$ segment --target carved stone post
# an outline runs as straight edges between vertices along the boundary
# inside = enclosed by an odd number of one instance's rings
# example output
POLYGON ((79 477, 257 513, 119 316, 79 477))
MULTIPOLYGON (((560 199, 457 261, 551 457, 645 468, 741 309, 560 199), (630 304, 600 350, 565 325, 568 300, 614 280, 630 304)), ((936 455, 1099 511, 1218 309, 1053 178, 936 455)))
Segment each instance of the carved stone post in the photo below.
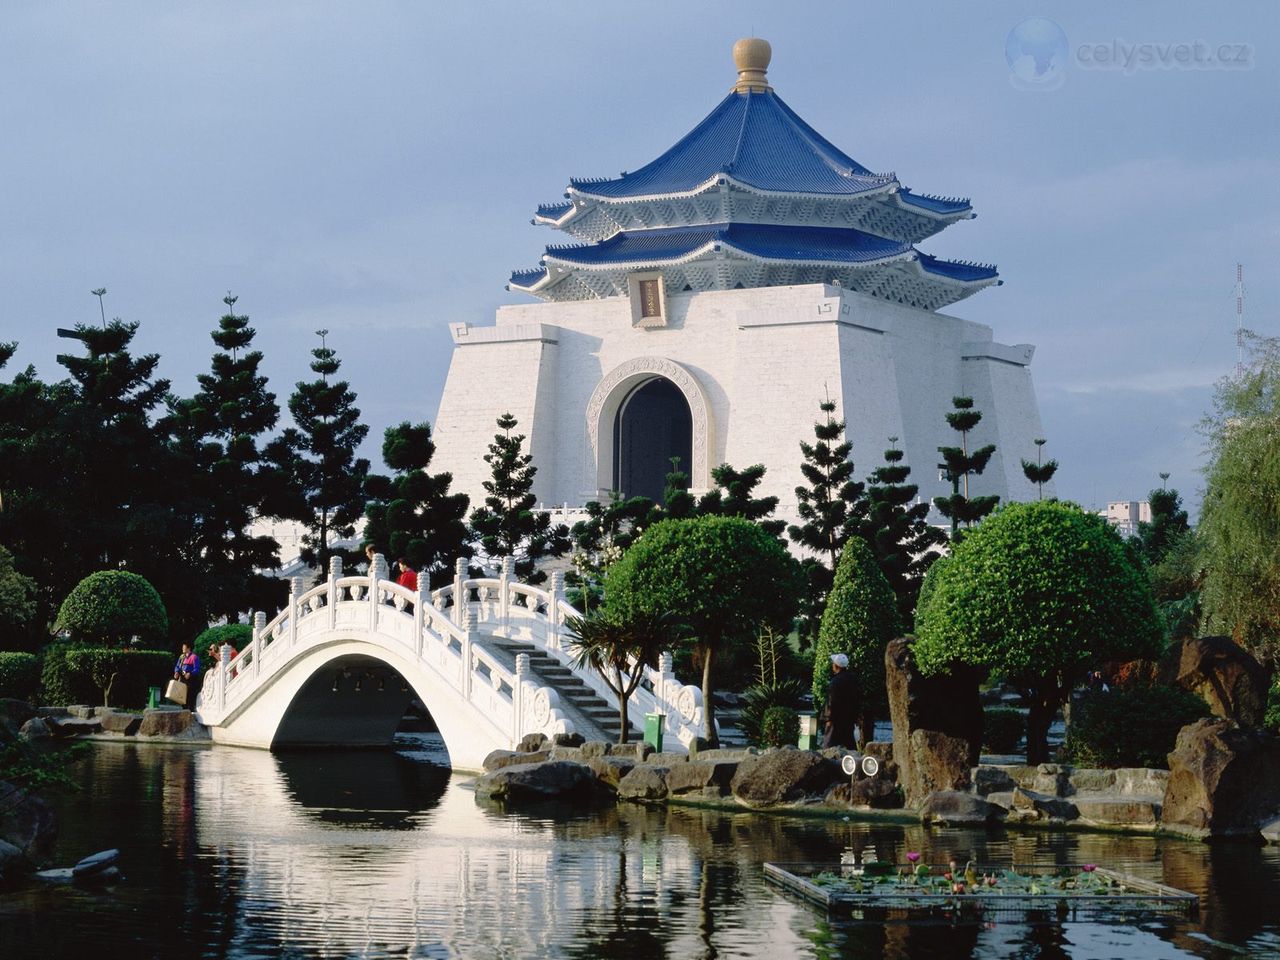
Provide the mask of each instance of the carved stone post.
POLYGON ((516 681, 513 691, 513 706, 514 720, 512 736, 513 747, 517 745, 526 732, 526 721, 524 708, 526 692, 526 688, 529 684, 530 663, 528 654, 522 653, 516 656, 516 681))
POLYGON ((303 579, 299 577, 291 577, 290 582, 289 613, 288 645, 291 649, 296 643, 298 634, 298 620, 300 612, 299 598, 304 591, 303 579))
POLYGON ((225 711, 226 693, 226 688, 230 677, 231 645, 225 642, 220 649, 220 667, 218 671, 217 696, 219 712, 225 711))
POLYGON ((338 601, 338 592, 337 581, 343 576, 343 566, 342 557, 335 556, 330 559, 327 599, 328 628, 332 629, 336 628, 336 605, 338 601))
POLYGON ((465 699, 469 701, 471 696, 473 675, 472 640, 473 636, 470 605, 465 603, 460 609, 456 609, 457 625, 462 633, 462 692, 465 699))
POLYGON ((455 573, 453 583, 453 600, 454 610, 452 618, 455 624, 462 628, 463 620, 463 610, 467 608, 469 599, 465 587, 468 570, 468 562, 466 558, 459 558, 455 564, 455 573))
POLYGON ((367 598, 369 602, 369 628, 371 632, 377 632, 380 597, 379 581, 386 577, 386 561, 383 555, 375 554, 372 562, 369 567, 369 582, 367 598))
POLYGON ((515 562, 513 557, 504 557, 501 564, 499 594, 499 616, 498 635, 510 638, 510 616, 511 584, 514 577, 515 562))
POLYGON ((414 612, 415 624, 414 628, 415 644, 417 654, 422 657, 425 641, 425 608, 430 602, 431 597, 430 574, 424 570, 417 574, 417 598, 414 612))
POLYGON ((261 675, 262 656, 265 646, 266 613, 258 610, 254 615, 253 643, 254 649, 252 667, 255 679, 261 675))
POLYGON ((561 649, 561 619, 560 602, 563 598, 564 592, 564 575, 562 571, 556 571, 551 574, 548 591, 549 595, 547 606, 547 648, 552 649, 561 649))

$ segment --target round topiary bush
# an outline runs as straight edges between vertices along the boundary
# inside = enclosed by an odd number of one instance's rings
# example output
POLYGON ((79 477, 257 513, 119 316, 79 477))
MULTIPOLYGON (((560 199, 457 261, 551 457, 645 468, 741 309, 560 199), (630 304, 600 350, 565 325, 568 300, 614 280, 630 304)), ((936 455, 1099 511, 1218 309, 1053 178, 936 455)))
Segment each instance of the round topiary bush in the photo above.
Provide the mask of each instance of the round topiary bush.
POLYGON ((82 580, 65 599, 59 612, 55 628, 67 631, 74 640, 102 644, 121 644, 136 636, 143 642, 163 640, 168 630, 167 615, 159 594, 145 578, 127 571, 111 570, 94 573, 82 580))
POLYGON ((799 736, 799 715, 794 709, 783 706, 774 706, 767 709, 764 713, 761 725, 760 741, 762 746, 777 747, 797 744, 799 736))
POLYGON ((1077 766, 1106 768, 1135 767, 1167 768, 1167 756, 1174 748, 1178 733, 1185 726, 1212 714, 1202 698, 1179 687, 1148 683, 1135 684, 1108 690, 1088 690, 1072 705, 1071 718, 1063 748, 1064 759, 1077 766))
POLYGON ((983 747, 995 754, 1010 754, 1015 752, 1022 739, 1026 725, 1026 717, 1019 709, 1005 707, 997 707, 984 710, 983 737, 983 747))
POLYGON ((39 688, 41 669, 39 659, 35 654, 23 652, 0 652, 0 698, 12 698, 29 702, 34 699, 39 688))
POLYGON ((237 651, 243 650, 252 640, 252 626, 248 624, 233 623, 209 627, 196 637, 193 648, 197 654, 203 657, 211 643, 220 649, 225 644, 229 644, 237 651))

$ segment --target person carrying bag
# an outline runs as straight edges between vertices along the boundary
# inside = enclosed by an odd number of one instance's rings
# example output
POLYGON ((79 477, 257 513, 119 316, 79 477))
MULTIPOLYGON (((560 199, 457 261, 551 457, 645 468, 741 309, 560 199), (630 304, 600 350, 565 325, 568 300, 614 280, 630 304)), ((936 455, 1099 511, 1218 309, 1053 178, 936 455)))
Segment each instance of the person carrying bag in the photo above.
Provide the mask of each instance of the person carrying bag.
POLYGON ((183 642, 182 651, 175 665, 173 680, 166 690, 166 698, 182 704, 189 710, 194 711, 196 694, 195 679, 200 674, 200 661, 189 642, 183 642))

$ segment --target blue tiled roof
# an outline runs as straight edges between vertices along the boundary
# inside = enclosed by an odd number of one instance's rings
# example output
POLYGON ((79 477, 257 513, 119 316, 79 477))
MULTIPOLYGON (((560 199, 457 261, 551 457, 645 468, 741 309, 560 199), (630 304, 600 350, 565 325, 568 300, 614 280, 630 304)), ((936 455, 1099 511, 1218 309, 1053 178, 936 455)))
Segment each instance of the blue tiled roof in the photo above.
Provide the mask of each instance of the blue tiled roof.
POLYGON ((573 206, 572 202, 566 201, 553 203, 539 204, 536 211, 537 216, 553 220, 559 220, 563 215, 571 210, 573 206))
POLYGON ((673 260, 690 254, 709 243, 719 242, 764 259, 853 263, 873 261, 906 253, 912 249, 910 244, 883 238, 851 229, 819 227, 801 227, 746 223, 716 224, 620 232, 606 240, 592 244, 547 247, 547 255, 557 260, 584 266, 673 260))
POLYGON ((570 180, 571 187, 596 196, 619 198, 688 192, 719 174, 728 174, 741 183, 766 191, 828 195, 856 195, 895 182, 892 175, 875 175, 842 152, 805 123, 773 91, 740 93, 732 91, 705 119, 669 150, 639 170, 616 179, 570 180))
POLYGON ((533 286, 547 275, 547 270, 544 268, 538 268, 529 270, 515 271, 511 274, 509 282, 513 285, 527 288, 533 286))
POLYGON ((906 188, 899 191, 899 196, 902 201, 908 204, 935 212, 945 214, 962 212, 971 208, 971 204, 967 198, 946 198, 925 194, 916 194, 906 188))
POLYGON ((918 258, 919 265, 928 272, 955 280, 967 282, 994 279, 999 275, 995 265, 943 260, 928 254, 919 253, 918 258))

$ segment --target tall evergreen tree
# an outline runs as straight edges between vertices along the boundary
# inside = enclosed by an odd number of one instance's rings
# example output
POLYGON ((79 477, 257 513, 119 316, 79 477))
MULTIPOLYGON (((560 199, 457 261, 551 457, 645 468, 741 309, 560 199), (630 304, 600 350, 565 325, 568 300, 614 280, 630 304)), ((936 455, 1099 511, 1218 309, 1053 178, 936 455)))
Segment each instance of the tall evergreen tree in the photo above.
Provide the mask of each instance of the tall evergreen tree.
POLYGON ((1165 559, 1180 538, 1187 534, 1190 528, 1187 510, 1183 509, 1179 492, 1175 489, 1162 488, 1150 490, 1148 498, 1151 511, 1151 521, 1138 523, 1137 544, 1141 553, 1149 566, 1155 566, 1165 559))
POLYGON ((740 471, 725 462, 711 471, 716 487, 698 499, 696 515, 705 516, 732 516, 741 517, 756 523, 772 536, 780 538, 786 526, 785 521, 778 519, 768 519, 777 507, 778 500, 776 496, 757 498, 753 493, 767 472, 763 464, 755 464, 740 471))
POLYGON ((855 530, 863 505, 864 485, 852 479, 854 466, 849 457, 853 445, 845 437, 846 421, 834 419, 836 403, 828 399, 818 404, 826 420, 814 423, 815 444, 799 442, 804 459, 800 470, 810 486, 795 488, 801 524, 792 524, 787 531, 796 544, 819 555, 832 578, 845 544, 855 530))
POLYGON ((1028 481, 1036 485, 1038 489, 1038 499, 1043 499, 1043 485, 1053 477, 1058 467, 1058 462, 1054 458, 1042 463, 1042 447, 1047 441, 1043 438, 1037 438, 1033 441, 1037 448, 1037 461, 1033 463, 1026 459, 1021 460, 1022 469, 1028 481))
POLYGON ((359 422, 360 410, 355 406, 356 396, 346 381, 330 381, 342 364, 333 349, 327 347, 328 330, 320 330, 321 346, 312 351, 311 370, 320 376, 316 380, 298 383, 287 404, 297 428, 289 428, 267 452, 268 459, 291 471, 296 493, 291 512, 283 509, 280 514, 301 520, 308 528, 301 554, 303 561, 325 572, 333 554, 353 561, 359 553, 335 548, 333 541, 351 537, 364 511, 364 488, 370 465, 366 459, 356 457, 356 450, 367 434, 369 428, 359 422))
POLYGON ((859 525, 859 532, 868 544, 877 564, 895 593, 902 622, 910 625, 925 572, 940 554, 937 548, 946 543, 946 535, 926 522, 930 504, 916 501, 919 486, 908 482, 911 468, 904 463, 904 452, 897 447, 897 437, 889 437, 891 447, 884 452, 885 463, 872 472, 866 492, 868 507, 867 515, 859 525))
POLYGON ((546 580, 546 572, 536 568, 538 561, 547 557, 559 556, 568 551, 570 544, 569 529, 563 524, 552 525, 549 513, 534 511, 536 500, 532 487, 537 468, 532 463, 532 454, 522 452, 525 435, 511 433, 519 422, 508 412, 497 418, 498 433, 484 458, 491 468, 491 478, 482 483, 487 495, 483 506, 473 511, 470 520, 472 532, 489 558, 513 557, 517 577, 535 585, 546 580))
POLYGON ((940 466, 953 486, 953 492, 949 497, 936 497, 933 502, 940 512, 951 520, 952 538, 956 538, 961 523, 970 526, 994 510, 999 501, 999 496, 969 496, 969 479, 971 475, 981 475, 997 447, 992 443, 969 452, 969 433, 982 420, 982 414, 973 408, 973 399, 969 397, 952 397, 954 411, 944 414, 948 424, 961 435, 961 445, 957 447, 938 447, 944 462, 940 466))
POLYGON ((266 459, 259 440, 277 425, 280 410, 275 397, 267 388, 267 378, 259 373, 262 352, 249 349, 256 332, 249 324, 248 316, 234 314, 235 295, 222 298, 228 308, 211 337, 219 349, 212 357, 210 373, 197 376, 200 389, 192 399, 169 401, 170 412, 163 423, 175 450, 192 468, 192 488, 184 492, 191 498, 192 538, 189 548, 189 565, 201 576, 208 605, 207 620, 225 618, 233 623, 241 613, 253 609, 273 609, 281 601, 281 583, 257 571, 279 565, 278 545, 272 537, 251 535, 252 521, 280 506, 288 480, 266 459))
POLYGON ((450 570, 457 558, 470 556, 469 535, 464 521, 470 499, 463 493, 451 493, 452 474, 446 472, 431 474, 427 472, 435 451, 429 423, 403 423, 386 429, 382 449, 384 464, 397 473, 391 477, 375 474, 368 477, 366 488, 370 500, 366 507, 365 540, 394 558, 404 557, 415 570, 436 576, 450 570))

